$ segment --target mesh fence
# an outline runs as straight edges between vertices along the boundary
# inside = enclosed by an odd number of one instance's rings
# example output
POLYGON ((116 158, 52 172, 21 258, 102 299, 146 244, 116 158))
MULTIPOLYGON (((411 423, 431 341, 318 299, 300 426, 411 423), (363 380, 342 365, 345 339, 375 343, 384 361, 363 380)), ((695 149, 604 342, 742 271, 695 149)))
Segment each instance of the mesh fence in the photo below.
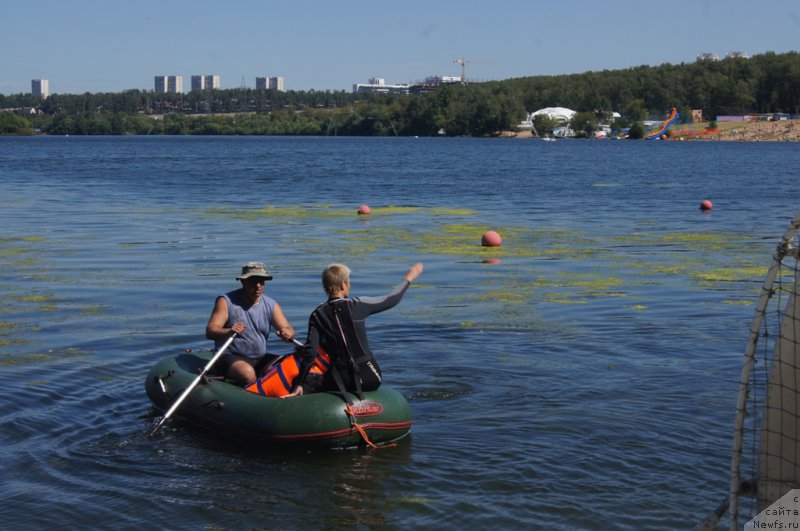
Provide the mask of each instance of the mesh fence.
POLYGON ((800 222, 800 213, 792 222, 777 249, 758 304, 747 348, 740 386, 731 481, 731 529, 738 529, 792 489, 800 487, 800 347, 800 302, 797 297, 798 280, 798 246, 797 232, 800 222))

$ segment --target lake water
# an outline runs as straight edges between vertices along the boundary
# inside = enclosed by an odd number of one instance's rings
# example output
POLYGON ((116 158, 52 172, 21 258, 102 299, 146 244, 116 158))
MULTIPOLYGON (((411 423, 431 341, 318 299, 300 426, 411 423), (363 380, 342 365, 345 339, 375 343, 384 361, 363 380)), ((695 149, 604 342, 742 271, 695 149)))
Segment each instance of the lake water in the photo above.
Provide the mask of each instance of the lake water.
MULTIPOLYGON (((521 139, 308 138, 0 138, 0 383, 0 483, 2 528, 225 529, 266 528, 420 528, 689 529, 726 495, 738 377, 755 301, 774 248, 798 206, 799 144, 775 144, 583 141, 547 143, 521 139), (341 261, 353 268, 352 295, 382 295, 395 286, 411 263, 422 261, 426 269, 399 306, 368 321, 371 341, 389 384, 409 399, 415 420, 411 435, 395 449, 338 451, 246 447, 172 421, 151 439, 143 435, 157 416, 143 390, 144 376, 157 359, 183 351, 208 349, 203 330, 216 295, 234 288, 241 263, 264 260, 276 278, 266 286, 303 339, 308 313, 324 299, 318 275, 327 263, 341 261), (486 229, 502 234, 500 248, 482 248, 479 240, 486 229), (361 203, 373 208, 369 219, 355 215, 361 203), (697 210, 704 198, 715 203, 710 214, 697 210)), ((289 351, 273 337, 271 350, 289 351)))

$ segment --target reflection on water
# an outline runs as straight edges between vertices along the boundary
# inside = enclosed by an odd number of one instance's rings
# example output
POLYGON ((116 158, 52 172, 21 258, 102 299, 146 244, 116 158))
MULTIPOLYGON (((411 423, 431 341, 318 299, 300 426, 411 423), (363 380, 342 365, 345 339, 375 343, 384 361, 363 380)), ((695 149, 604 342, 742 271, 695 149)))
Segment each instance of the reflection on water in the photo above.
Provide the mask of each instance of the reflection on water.
MULTIPOLYGON (((69 527, 97 526, 100 521, 116 527, 313 528, 461 526, 588 528, 684 528, 709 512, 726 486, 737 375, 755 299, 776 239, 790 215, 785 198, 795 196, 798 151, 784 146, 564 142, 550 146, 520 141, 433 139, 72 138, 0 139, 0 220, 0 382, 0 459, 3 464, 0 523, 40 529, 57 520, 69 527), (395 449, 342 451, 252 447, 171 421, 152 440, 143 437, 155 414, 143 391, 144 374, 164 355, 210 347, 202 332, 216 296, 233 288, 240 263, 256 259, 267 262, 275 277, 266 290, 279 301, 302 338, 308 313, 323 299, 318 273, 331 261, 346 262, 353 270, 353 295, 377 295, 390 291, 412 262, 425 262, 425 271, 398 307, 369 319, 370 340, 390 385, 409 398, 414 416, 412 434, 395 449), (481 248, 480 237, 488 229, 502 234, 502 247, 481 248), (698 200, 710 196, 716 207, 712 214, 697 212, 698 200), (354 209, 366 202, 372 209, 368 220, 354 209)), ((272 351, 290 350, 273 339, 272 351)))

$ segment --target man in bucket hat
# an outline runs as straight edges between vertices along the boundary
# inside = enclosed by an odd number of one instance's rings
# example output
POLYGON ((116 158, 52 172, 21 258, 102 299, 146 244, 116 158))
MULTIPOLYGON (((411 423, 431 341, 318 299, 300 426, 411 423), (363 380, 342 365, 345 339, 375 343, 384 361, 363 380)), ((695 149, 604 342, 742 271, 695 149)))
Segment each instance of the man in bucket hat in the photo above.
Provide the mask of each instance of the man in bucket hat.
POLYGON ((241 282, 242 287, 218 297, 206 328, 206 337, 215 341, 215 345, 218 350, 232 331, 238 333, 228 350, 217 362, 216 371, 235 383, 242 386, 251 385, 257 377, 255 368, 260 360, 267 354, 266 346, 270 329, 274 328, 278 336, 285 341, 290 342, 294 339, 295 333, 277 302, 264 294, 265 282, 273 278, 262 262, 248 262, 242 266, 241 273, 236 279, 241 282))

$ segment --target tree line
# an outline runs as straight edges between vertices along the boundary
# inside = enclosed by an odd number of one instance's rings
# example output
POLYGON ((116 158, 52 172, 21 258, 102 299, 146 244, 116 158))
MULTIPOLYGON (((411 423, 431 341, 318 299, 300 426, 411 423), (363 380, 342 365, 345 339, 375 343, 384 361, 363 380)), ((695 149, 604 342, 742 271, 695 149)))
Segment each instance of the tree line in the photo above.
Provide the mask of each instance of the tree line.
POLYGON ((618 111, 623 117, 614 124, 618 127, 638 126, 648 116, 662 118, 674 106, 685 120, 693 109, 701 109, 707 120, 714 120, 718 115, 781 112, 800 115, 800 52, 782 54, 768 53, 748 58, 727 58, 722 60, 651 66, 554 76, 535 76, 464 85, 447 85, 422 95, 351 93, 343 91, 286 91, 243 89, 197 91, 186 94, 159 94, 145 90, 130 90, 119 93, 54 94, 43 100, 28 94, 0 95, 0 118, 0 134, 122 134, 295 135, 402 136, 462 135, 485 136, 514 128, 530 112, 544 107, 563 106, 579 111, 572 128, 587 133, 618 111))

